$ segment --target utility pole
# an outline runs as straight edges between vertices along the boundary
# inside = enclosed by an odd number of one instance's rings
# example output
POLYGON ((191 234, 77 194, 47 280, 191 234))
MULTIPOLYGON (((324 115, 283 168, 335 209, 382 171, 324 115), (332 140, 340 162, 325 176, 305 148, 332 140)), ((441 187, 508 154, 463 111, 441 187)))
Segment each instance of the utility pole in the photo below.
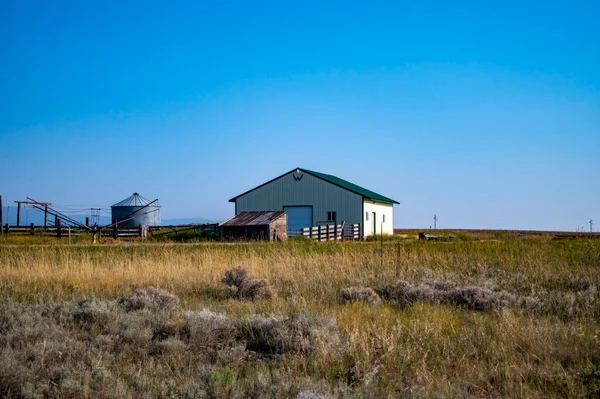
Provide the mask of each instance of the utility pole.
POLYGON ((438 215, 434 214, 434 219, 433 217, 434 223, 434 230, 436 230, 437 226, 437 216, 438 215))
POLYGON ((18 204, 17 211, 17 222, 16 226, 19 227, 20 225, 20 218, 21 206, 21 202, 19 201, 14 201, 18 204))
POLYGON ((591 218, 589 222, 590 226, 590 233, 594 232, 593 231, 593 224, 594 224, 592 219, 591 218))

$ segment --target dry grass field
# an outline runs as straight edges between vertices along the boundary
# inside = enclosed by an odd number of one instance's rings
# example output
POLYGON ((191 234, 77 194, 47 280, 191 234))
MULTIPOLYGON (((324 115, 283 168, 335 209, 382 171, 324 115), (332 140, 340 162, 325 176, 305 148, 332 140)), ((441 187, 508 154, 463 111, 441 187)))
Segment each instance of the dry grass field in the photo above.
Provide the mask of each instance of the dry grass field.
POLYGON ((464 237, 453 242, 417 242, 412 239, 318 244, 311 242, 170 245, 166 244, 62 245, 49 241, 42 245, 0 239, 0 397, 198 397, 217 398, 274 397, 322 398, 351 397, 599 397, 600 387, 600 239, 553 240, 547 237, 524 239, 500 237, 478 242, 464 237))

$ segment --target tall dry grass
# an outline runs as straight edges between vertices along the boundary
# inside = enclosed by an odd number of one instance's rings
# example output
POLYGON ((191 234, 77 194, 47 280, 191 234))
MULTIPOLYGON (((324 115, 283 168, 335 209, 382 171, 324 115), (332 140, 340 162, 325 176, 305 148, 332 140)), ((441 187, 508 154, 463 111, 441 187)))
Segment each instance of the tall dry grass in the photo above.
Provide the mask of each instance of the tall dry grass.
MULTIPOLYGON (((600 295, 600 242, 596 240, 553 241, 508 239, 485 242, 426 243, 410 242, 319 244, 308 242, 234 244, 86 246, 0 246, 0 295, 23 304, 82 300, 91 296, 104 300, 115 300, 129 295, 138 288, 154 286, 179 296, 181 311, 199 311, 206 308, 243 320, 277 315, 293 315, 299 312, 334 319, 346 350, 335 356, 312 353, 286 354, 284 359, 260 360, 251 367, 268 367, 273 384, 299 395, 369 396, 380 397, 416 396, 421 397, 499 396, 523 397, 582 396, 600 394, 600 295), (478 308, 462 306, 462 302, 429 300, 425 289, 408 302, 385 299, 381 304, 341 302, 339 293, 350 287, 369 287, 379 291, 400 281, 411 287, 451 287, 458 293, 469 287, 534 300, 532 307, 494 306, 478 308), (244 300, 233 298, 222 280, 226 271, 243 264, 253 278, 267 280, 277 295, 270 299, 244 300)), ((217 360, 206 372, 202 383, 211 385, 224 397, 243 397, 252 390, 238 390, 236 385, 250 386, 258 374, 249 372, 246 358, 241 362, 231 361, 225 370, 217 360)), ((151 355, 141 351, 129 361, 150 364, 151 355)), ((180 377, 193 385, 193 378, 182 371, 180 377)), ((174 344, 174 357, 186 348, 174 344)), ((148 365, 147 373, 161 373, 148 365)))

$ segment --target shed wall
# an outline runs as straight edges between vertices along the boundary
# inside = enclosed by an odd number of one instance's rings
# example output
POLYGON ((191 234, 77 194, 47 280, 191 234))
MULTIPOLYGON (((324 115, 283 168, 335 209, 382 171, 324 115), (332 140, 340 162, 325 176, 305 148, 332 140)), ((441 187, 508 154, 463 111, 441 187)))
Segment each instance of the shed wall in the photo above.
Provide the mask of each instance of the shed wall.
POLYGON ((356 223, 362 223, 362 216, 363 198, 359 195, 303 172, 299 174, 291 172, 236 199, 236 214, 243 211, 267 211, 284 210, 284 206, 313 206, 313 226, 319 224, 327 222, 327 212, 336 211, 337 222, 356 223))

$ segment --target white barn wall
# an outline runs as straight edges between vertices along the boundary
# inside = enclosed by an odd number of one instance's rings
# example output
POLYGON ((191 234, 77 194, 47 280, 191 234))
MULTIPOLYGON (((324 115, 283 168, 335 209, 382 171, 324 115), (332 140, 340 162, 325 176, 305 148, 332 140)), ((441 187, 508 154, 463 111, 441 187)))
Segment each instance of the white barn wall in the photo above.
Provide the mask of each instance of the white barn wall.
POLYGON ((368 236, 373 235, 373 211, 376 215, 376 234, 380 234, 381 232, 383 217, 385 214, 385 222, 383 222, 383 233, 391 235, 393 234, 393 205, 369 200, 365 198, 364 202, 363 221, 362 221, 364 228, 364 236, 368 236), (367 212, 369 216, 367 221, 367 212))

